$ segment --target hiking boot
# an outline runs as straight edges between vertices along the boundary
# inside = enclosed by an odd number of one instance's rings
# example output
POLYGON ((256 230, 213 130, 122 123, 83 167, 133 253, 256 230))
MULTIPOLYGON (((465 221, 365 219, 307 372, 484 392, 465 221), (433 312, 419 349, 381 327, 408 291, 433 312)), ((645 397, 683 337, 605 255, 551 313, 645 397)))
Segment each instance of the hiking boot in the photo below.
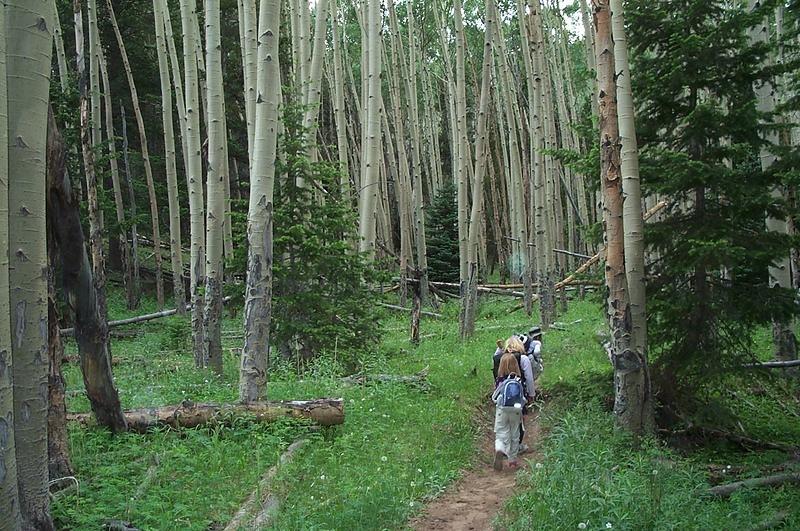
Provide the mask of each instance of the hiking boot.
POLYGON ((503 467, 503 461, 505 458, 505 454, 498 450, 495 453, 493 464, 493 468, 497 471, 502 471, 503 467))
POLYGON ((519 449, 518 453, 521 454, 527 453, 531 451, 530 447, 526 444, 522 443, 519 445, 519 449))

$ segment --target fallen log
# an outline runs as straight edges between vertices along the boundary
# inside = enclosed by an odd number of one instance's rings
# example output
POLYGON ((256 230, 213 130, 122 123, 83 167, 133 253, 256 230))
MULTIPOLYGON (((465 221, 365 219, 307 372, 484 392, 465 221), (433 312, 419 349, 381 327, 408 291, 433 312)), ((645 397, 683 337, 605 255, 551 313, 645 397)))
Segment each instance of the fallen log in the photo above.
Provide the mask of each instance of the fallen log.
POLYGON ((701 426, 691 426, 681 430, 672 431, 670 430, 657 430, 661 433, 671 436, 688 436, 692 434, 696 434, 724 439, 736 444, 746 449, 751 448, 769 449, 790 452, 797 450, 796 446, 764 441, 714 428, 710 428, 701 426))
POLYGON ((752 528, 751 531, 765 531, 781 527, 784 522, 788 519, 790 515, 789 511, 782 510, 776 513, 773 516, 752 528))
MULTIPOLYGON (((149 314, 118 320, 108 322, 108 328, 140 323, 174 315, 178 313, 177 307, 173 309, 165 310, 149 314)), ((61 335, 74 335, 74 328, 65 328, 60 330, 61 335)), ((223 303, 229 302, 232 298, 229 296, 223 298, 223 303)), ((186 312, 191 311, 191 305, 186 305, 186 312)))
POLYGON ((787 361, 780 361, 758 362, 754 363, 746 364, 741 367, 745 368, 789 368, 796 367, 800 366, 800 360, 789 360, 787 361))
POLYGON ((754 478, 713 487, 708 492, 710 495, 723 498, 728 497, 739 489, 746 488, 752 488, 774 486, 781 485, 785 483, 800 483, 800 473, 786 473, 784 474, 778 474, 770 476, 754 478))
MULTIPOLYGON (((414 309, 380 302, 376 303, 382 307, 398 311, 410 312, 414 309)), ((440 318, 442 317, 442 314, 431 312, 425 311, 421 311, 421 314, 426 316, 440 318)))
POLYGON ((291 444, 280 457, 278 463, 268 469, 260 481, 255 491, 253 491, 228 524, 223 531, 236 531, 243 527, 257 529, 265 528, 271 515, 279 506, 279 501, 271 489, 271 484, 280 468, 290 462, 296 452, 308 443, 308 439, 302 439, 291 444), (253 513, 259 508, 259 512, 253 522, 253 513))
MULTIPOLYGON (((246 404, 196 404, 190 401, 185 401, 179 405, 124 411, 123 414, 127 422, 129 431, 144 433, 156 427, 191 428, 203 425, 226 425, 235 419, 245 417, 257 422, 268 423, 284 417, 309 419, 323 426, 338 425, 344 423, 344 406, 343 399, 332 399, 327 398, 307 401, 261 402, 246 404)), ((67 419, 89 425, 94 421, 90 413, 68 414, 67 419)))

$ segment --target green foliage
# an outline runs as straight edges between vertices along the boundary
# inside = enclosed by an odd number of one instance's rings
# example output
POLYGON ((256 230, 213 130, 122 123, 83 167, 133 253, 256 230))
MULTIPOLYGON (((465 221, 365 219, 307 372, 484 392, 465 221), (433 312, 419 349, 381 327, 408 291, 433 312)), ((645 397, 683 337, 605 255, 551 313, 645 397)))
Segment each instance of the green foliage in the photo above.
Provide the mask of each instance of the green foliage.
POLYGON ((699 404, 693 400, 705 394, 706 386, 750 356, 749 336, 753 329, 774 319, 786 319, 797 311, 793 292, 769 286, 768 268, 776 258, 789 255, 790 239, 765 229, 765 213, 785 218, 785 205, 770 196, 770 190, 780 182, 774 173, 761 171, 759 163, 759 114, 756 110, 753 84, 770 73, 761 68, 767 48, 749 44, 747 29, 767 12, 750 13, 721 1, 697 0, 681 5, 636 0, 628 7, 634 93, 638 99, 637 132, 640 141, 642 179, 648 194, 671 198, 673 202, 659 221, 647 224, 647 241, 660 257, 649 270, 648 305, 651 351, 655 356, 655 380, 661 402, 692 409, 699 404))
POLYGON ((426 239, 429 276, 432 280, 448 282, 459 282, 459 254, 458 231, 458 216, 456 200, 456 189, 453 183, 447 182, 439 191, 426 211, 426 239))

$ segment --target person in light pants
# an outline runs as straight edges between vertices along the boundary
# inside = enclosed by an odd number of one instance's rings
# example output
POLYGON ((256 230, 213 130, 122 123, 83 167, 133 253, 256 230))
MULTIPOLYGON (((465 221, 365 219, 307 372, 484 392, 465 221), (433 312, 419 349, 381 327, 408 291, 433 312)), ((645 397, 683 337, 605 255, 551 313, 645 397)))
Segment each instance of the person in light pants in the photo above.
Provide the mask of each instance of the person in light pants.
POLYGON ((514 353, 520 342, 516 337, 512 337, 506 344, 506 352, 500 360, 496 385, 492 398, 496 405, 495 426, 495 454, 493 466, 497 471, 502 470, 504 458, 508 458, 509 466, 513 468, 518 467, 517 458, 520 446, 520 432, 522 420, 522 407, 520 403, 515 407, 509 407, 500 405, 503 382, 510 378, 518 378, 520 368, 514 353))

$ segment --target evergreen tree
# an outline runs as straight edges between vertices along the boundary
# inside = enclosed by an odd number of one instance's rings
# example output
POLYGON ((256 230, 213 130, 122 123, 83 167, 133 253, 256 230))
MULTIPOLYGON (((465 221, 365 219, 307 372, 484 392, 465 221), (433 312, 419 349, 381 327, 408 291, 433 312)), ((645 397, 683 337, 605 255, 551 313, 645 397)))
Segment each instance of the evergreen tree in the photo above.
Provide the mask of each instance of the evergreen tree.
POLYGON ((430 277, 433 281, 448 282, 459 282, 459 252, 458 229, 458 214, 456 200, 456 188, 454 184, 448 182, 440 189, 427 210, 426 231, 426 238, 428 254, 428 266, 430 277))
POLYGON ((758 163, 760 119, 753 90, 754 83, 770 74, 762 66, 766 46, 749 44, 747 31, 764 13, 749 13, 724 1, 696 0, 687 2, 630 1, 630 38, 634 77, 634 94, 638 99, 638 129, 641 145, 642 177, 647 193, 671 199, 670 207, 660 220, 648 225, 647 237, 652 251, 649 267, 648 307, 655 382, 661 403, 690 402, 714 378, 739 365, 751 350, 750 337, 755 328, 789 316, 795 310, 792 291, 769 286, 768 268, 775 259, 788 253, 789 238, 766 230, 765 214, 784 217, 784 206, 769 195, 778 178, 774 172, 762 172, 758 163))

